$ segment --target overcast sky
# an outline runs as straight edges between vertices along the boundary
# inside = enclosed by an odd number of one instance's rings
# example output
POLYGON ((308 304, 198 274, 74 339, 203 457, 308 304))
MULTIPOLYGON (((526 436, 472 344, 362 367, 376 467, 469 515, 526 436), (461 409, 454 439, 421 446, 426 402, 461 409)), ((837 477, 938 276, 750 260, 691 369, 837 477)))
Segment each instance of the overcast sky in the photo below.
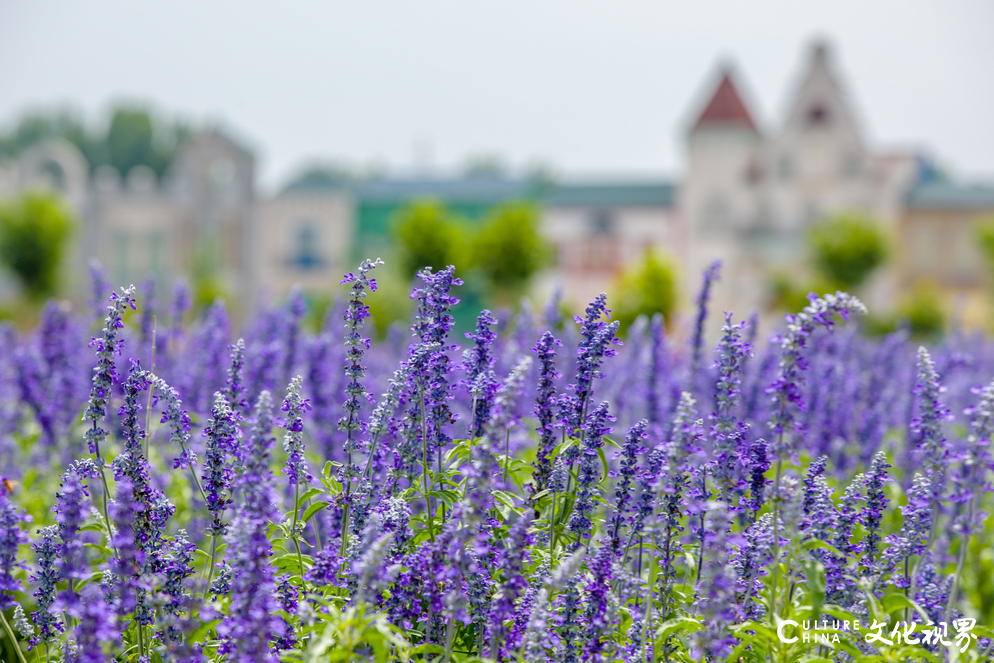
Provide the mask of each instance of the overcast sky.
POLYGON ((472 155, 497 154, 517 170, 540 162, 567 176, 680 174, 684 159, 683 133, 722 62, 733 62, 758 121, 769 127, 780 119, 814 36, 831 39, 833 56, 871 144, 881 148, 921 147, 962 178, 994 180, 994 3, 988 0, 888 1, 733 0, 729 1, 437 0, 321 2, 191 1, 151 2, 0 0, 0 124, 8 127, 21 112, 34 107, 69 103, 95 122, 114 100, 146 100, 162 113, 226 125, 258 152, 264 185, 275 186, 306 161, 322 160, 403 170, 427 163, 439 170, 455 168, 472 155))

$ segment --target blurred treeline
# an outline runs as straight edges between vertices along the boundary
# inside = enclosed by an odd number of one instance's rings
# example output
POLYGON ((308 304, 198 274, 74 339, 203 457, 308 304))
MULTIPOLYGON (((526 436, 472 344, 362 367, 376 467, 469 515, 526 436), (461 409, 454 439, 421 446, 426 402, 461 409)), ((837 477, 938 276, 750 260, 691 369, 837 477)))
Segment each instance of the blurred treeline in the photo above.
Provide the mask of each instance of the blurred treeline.
POLYGON ((92 171, 102 166, 111 166, 124 176, 136 166, 147 166, 160 179, 172 161, 176 150, 191 129, 187 124, 174 118, 165 119, 143 105, 123 104, 110 109, 108 122, 95 126, 87 125, 78 112, 68 109, 36 111, 23 115, 16 124, 0 132, 0 157, 14 157, 37 142, 52 138, 62 138, 73 144, 82 152, 92 171))

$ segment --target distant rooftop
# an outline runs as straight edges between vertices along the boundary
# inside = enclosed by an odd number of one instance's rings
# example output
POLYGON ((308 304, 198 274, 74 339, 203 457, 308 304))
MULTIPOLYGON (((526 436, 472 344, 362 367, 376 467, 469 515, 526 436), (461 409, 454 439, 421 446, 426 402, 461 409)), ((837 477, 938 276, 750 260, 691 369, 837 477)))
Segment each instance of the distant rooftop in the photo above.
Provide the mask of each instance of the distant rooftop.
POLYGON ((653 181, 649 182, 600 182, 553 185, 543 198, 544 203, 551 206, 671 206, 675 204, 676 185, 665 181, 653 181))
POLYGON ((971 209, 989 209, 994 210, 994 185, 990 184, 974 185, 946 182, 930 182, 916 186, 909 191, 906 201, 909 208, 948 208, 971 209))
POLYGON ((516 179, 488 176, 464 176, 451 178, 376 179, 358 183, 353 190, 360 201, 389 203, 405 201, 418 198, 435 198, 454 203, 475 203, 480 204, 497 203, 511 199, 533 197, 535 193, 535 183, 525 179, 516 179))
POLYGON ((735 85, 730 71, 726 69, 723 73, 718 86, 705 108, 694 125, 694 130, 715 126, 724 127, 728 126, 746 128, 756 132, 756 126, 735 85))

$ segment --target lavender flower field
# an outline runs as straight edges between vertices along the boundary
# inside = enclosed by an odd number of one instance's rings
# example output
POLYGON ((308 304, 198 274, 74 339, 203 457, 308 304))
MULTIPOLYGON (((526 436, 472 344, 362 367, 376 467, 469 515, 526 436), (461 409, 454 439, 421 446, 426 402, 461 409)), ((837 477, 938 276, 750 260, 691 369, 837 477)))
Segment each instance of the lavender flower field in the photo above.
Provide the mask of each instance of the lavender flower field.
POLYGON ((994 342, 952 332, 936 347, 919 347, 902 331, 877 340, 860 335, 861 302, 845 293, 812 295, 806 309, 788 316, 775 339, 759 337, 754 320, 707 312, 708 289, 719 287, 717 265, 706 273, 690 342, 674 342, 660 317, 635 322, 622 339, 603 295, 572 319, 552 300, 542 313, 480 313, 474 331, 457 338, 452 313, 462 284, 452 268, 418 273, 415 320, 373 343, 367 301, 376 296, 375 261, 367 261, 341 281, 341 298, 314 332, 301 294, 256 315, 237 334, 220 302, 192 321, 189 292, 180 284, 161 309, 150 286, 112 290, 95 271, 93 312, 81 315, 51 301, 30 334, 0 327, 0 605, 3 661, 157 662, 368 661, 989 661, 994 655, 994 527, 989 520, 994 420, 994 342), (706 348, 706 329, 721 325, 720 343, 706 348))

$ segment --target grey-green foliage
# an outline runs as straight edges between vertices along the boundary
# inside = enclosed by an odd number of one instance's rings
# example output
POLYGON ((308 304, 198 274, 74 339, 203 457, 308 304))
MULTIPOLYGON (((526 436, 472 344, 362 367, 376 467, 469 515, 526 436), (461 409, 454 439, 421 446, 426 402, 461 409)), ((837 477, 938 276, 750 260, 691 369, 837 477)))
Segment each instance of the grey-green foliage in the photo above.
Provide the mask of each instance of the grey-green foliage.
POLYGON ((68 240, 75 224, 72 214, 59 197, 54 192, 30 191, 21 196, 0 205, 0 263, 16 276, 29 296, 39 298, 52 294, 57 290, 59 273, 68 240))

